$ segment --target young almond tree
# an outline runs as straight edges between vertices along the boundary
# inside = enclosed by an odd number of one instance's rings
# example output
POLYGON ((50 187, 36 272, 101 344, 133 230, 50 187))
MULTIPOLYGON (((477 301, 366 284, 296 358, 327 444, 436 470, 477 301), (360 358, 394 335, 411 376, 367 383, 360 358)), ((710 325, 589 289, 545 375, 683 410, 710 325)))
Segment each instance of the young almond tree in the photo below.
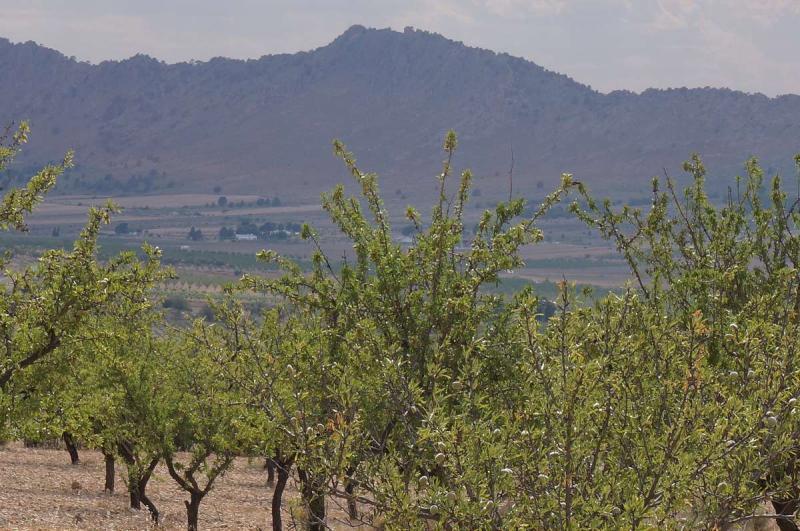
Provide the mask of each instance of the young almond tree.
MULTIPOLYGON (((612 214, 609 203, 601 208, 581 189, 586 209, 575 207, 581 217, 613 238, 631 265, 634 286, 587 306, 564 285, 556 313, 543 328, 538 318, 538 300, 523 291, 490 324, 473 368, 486 360, 498 368, 513 360, 512 370, 499 374, 486 367, 463 375, 430 406, 425 426, 417 432, 438 466, 418 475, 416 491, 406 504, 391 503, 392 510, 428 506, 427 517, 441 527, 512 528, 726 527, 756 518, 764 501, 771 501, 776 511, 771 515, 782 529, 793 529, 797 487, 793 458, 796 454, 798 373, 795 361, 797 348, 795 231, 785 221, 795 217, 776 183, 771 208, 759 207, 760 188, 757 167, 750 163, 749 193, 718 208, 705 199, 698 160, 692 163, 696 180, 679 203, 672 192, 655 194, 654 206, 646 216, 631 209, 612 214), (494 374, 501 386, 474 385, 478 374, 494 374)), ((413 522, 414 511, 393 514, 393 521, 413 522)))
MULTIPOLYGON (((532 219, 519 219, 525 207, 522 199, 503 204, 482 217, 475 240, 464 250, 464 212, 471 180, 470 172, 464 172, 453 199, 448 199, 447 183, 456 146, 455 134, 449 132, 444 144, 446 160, 439 176, 440 194, 426 229, 421 215, 410 207, 406 215, 416 228, 414 244, 407 249, 394 241, 388 215, 379 194, 376 175, 362 172, 341 143, 334 148, 361 187, 362 201, 345 197, 342 186, 323 197, 323 206, 336 224, 353 243, 355 256, 339 267, 323 251, 315 232, 305 226, 302 235, 316 246, 312 271, 306 274, 296 265, 269 252, 261 253, 264 260, 276 260, 286 273, 278 280, 245 277, 243 285, 283 298, 301 318, 308 338, 289 342, 306 351, 302 370, 291 364, 297 376, 289 381, 289 390, 317 378, 307 391, 296 390, 297 397, 316 396, 324 408, 315 415, 333 425, 327 437, 341 436, 340 421, 353 441, 346 446, 319 444, 326 452, 296 457, 302 489, 316 494, 305 496, 314 521, 321 526, 324 506, 320 501, 322 492, 347 501, 350 518, 358 517, 357 502, 370 509, 362 518, 384 517, 397 524, 419 525, 420 519, 437 519, 436 509, 418 504, 416 477, 422 472, 436 475, 441 468, 439 453, 424 436, 442 394, 464 384, 463 377, 490 393, 504 388, 500 377, 512 368, 511 360, 498 357, 482 364, 481 355, 494 355, 482 347, 503 300, 484 289, 499 280, 499 274, 522 264, 517 249, 542 237, 534 223, 573 186, 567 174, 562 187, 548 198, 532 219)), ((284 429, 297 433, 291 423, 299 421, 304 432, 314 431, 298 413, 284 429)), ((321 420, 317 432, 325 432, 326 422, 321 420)))
POLYGON ((106 458, 107 467, 105 488, 113 491, 113 465, 117 459, 121 459, 127 470, 126 482, 132 509, 140 509, 143 504, 150 512, 152 519, 157 523, 160 512, 147 494, 147 485, 162 456, 160 439, 153 429, 163 408, 164 388, 169 386, 164 373, 167 355, 158 336, 160 316, 150 309, 149 302, 143 306, 128 305, 113 316, 107 316, 95 322, 100 333, 86 349, 78 354, 68 370, 71 378, 62 393, 71 426, 77 426, 75 433, 90 446, 100 449, 106 458))
POLYGON ((252 316, 234 299, 215 306, 216 323, 197 328, 195 341, 211 354, 218 368, 219 378, 244 406, 237 429, 246 433, 252 453, 271 456, 278 476, 274 486, 271 509, 272 529, 283 529, 283 493, 295 465, 310 529, 324 529, 326 524, 326 498, 330 488, 329 482, 343 476, 353 442, 352 428, 357 422, 353 404, 364 365, 329 357, 328 340, 322 334, 323 329, 313 317, 298 310, 273 309, 260 316, 252 316))
MULTIPOLYGON (((800 302, 800 237, 798 233, 800 198, 789 199, 777 176, 768 191, 763 185, 763 173, 754 159, 747 162, 747 178, 736 180, 736 188, 720 206, 712 203, 705 192, 705 169, 697 155, 684 165, 693 182, 681 195, 669 178, 664 192, 654 180, 652 205, 648 213, 627 207, 614 213, 609 202, 599 203, 582 189, 584 208, 573 206, 579 217, 614 243, 630 266, 637 292, 625 306, 629 322, 618 334, 623 342, 637 341, 629 347, 614 346, 614 352, 627 350, 625 374, 613 396, 635 395, 636 401, 626 400, 607 413, 610 432, 627 443, 616 450, 636 475, 630 478, 647 487, 618 502, 616 513, 631 524, 668 523, 682 518, 694 526, 705 525, 723 527, 752 519, 761 501, 770 500, 776 513, 771 515, 781 529, 797 529, 794 514, 800 503, 800 487, 796 472, 798 421, 794 407, 800 391, 796 358, 800 302), (620 407, 627 417, 622 425, 620 407)), ((618 399, 598 401, 612 406, 618 399)), ((613 363, 616 371, 623 361, 613 363)))
MULTIPOLYGON (((133 254, 123 255, 102 265, 96 260, 97 238, 102 225, 107 224, 114 209, 110 206, 90 210, 88 221, 71 250, 50 250, 43 253, 34 264, 18 269, 12 269, 6 257, 0 263, 5 277, 0 295, 0 340, 4 346, 0 362, 0 399, 2 410, 0 421, 5 429, 16 403, 35 392, 25 371, 58 356, 65 356, 91 339, 92 331, 84 326, 91 320, 108 313, 119 300, 143 301, 148 290, 159 277, 158 249, 147 249, 147 260, 141 263, 133 254)), ((26 230, 24 214, 31 211, 55 183, 55 178, 71 165, 72 155, 68 154, 60 165, 48 166, 32 177, 26 187, 9 191, 0 204, 0 229, 26 230)), ((0 138, 0 169, 5 169, 28 139, 28 127, 24 122, 13 136, 0 138)))
MULTIPOLYGON (((192 339, 200 333, 179 338, 165 339, 162 348, 169 353, 161 367, 161 374, 164 384, 159 390, 160 411, 154 418, 153 431, 159 435, 164 459, 170 476, 189 497, 185 503, 187 511, 187 530, 192 531, 199 529, 199 512, 201 503, 220 477, 231 467, 235 456, 246 452, 245 440, 248 432, 240 414, 240 397, 219 377, 218 367, 203 343, 192 339)), ((196 332, 203 325, 197 323, 196 332)))
POLYGON ((287 382, 294 380, 296 370, 287 354, 291 347, 289 327, 281 325, 279 310, 272 310, 261 316, 252 316, 234 297, 228 297, 221 303, 213 306, 216 323, 210 326, 200 323, 196 341, 209 352, 217 367, 220 379, 239 395, 244 408, 240 430, 248 433, 252 453, 270 456, 270 464, 274 466, 277 479, 274 483, 271 504, 271 528, 276 531, 283 529, 283 496, 294 465, 299 445, 294 443, 296 435, 302 437, 301 430, 294 429, 297 409, 291 401, 297 395, 288 391, 287 382))
MULTIPOLYGON (((385 459, 362 460, 359 486, 388 521, 411 527, 521 528, 723 527, 753 519, 763 500, 771 501, 777 512, 771 516, 783 529, 793 525, 797 487, 794 460, 799 418, 794 414, 800 373, 794 361, 797 347, 797 289, 795 213, 776 183, 771 208, 759 207, 759 171, 750 163, 750 179, 745 197, 718 209, 705 200, 698 160, 686 167, 695 172, 696 183, 686 193, 687 200, 667 206, 672 194, 658 194, 647 217, 626 208, 622 214, 601 211, 579 184, 587 210, 576 209, 583 218, 614 238, 631 265, 635 285, 589 305, 574 296, 565 283, 556 313, 544 327, 538 318, 539 301, 527 291, 481 318, 469 341, 428 354, 429 374, 441 374, 428 395, 422 388, 412 406, 425 414, 418 423, 403 423, 415 454, 408 456, 389 439, 385 459), (446 352, 460 363, 448 367, 437 360, 437 352, 446 352)), ((457 305, 458 298, 451 293, 447 303, 457 305)), ((362 282, 361 292, 369 293, 369 282, 362 282)))
MULTIPOLYGON (((374 175, 362 173, 340 144, 335 148, 361 186, 363 202, 345 197, 341 187, 324 197, 324 206, 353 245, 356 257, 336 268, 310 228, 302 232, 318 249, 310 274, 267 251, 261 257, 278 260, 286 275, 276 280, 245 277, 244 285, 284 298, 301 320, 285 319, 300 331, 285 346, 314 363, 310 366, 285 363, 291 378, 281 385, 279 362, 260 376, 282 389, 305 389, 274 400, 296 412, 281 427, 294 438, 304 410, 297 397, 328 405, 327 413, 342 412, 350 443, 345 447, 319 444, 316 454, 295 443, 294 451, 304 453, 301 482, 308 491, 346 500, 352 516, 360 503, 371 513, 363 516, 406 527, 541 528, 706 526, 722 527, 751 520, 764 499, 773 502, 777 525, 789 530, 798 501, 794 458, 799 424, 794 413, 800 374, 794 362, 798 319, 798 201, 788 202, 777 181, 772 188, 770 207, 763 207, 760 169, 751 162, 745 192, 718 208, 705 197, 702 166, 696 158, 686 166, 696 180, 681 200, 669 181, 666 194, 655 189, 653 206, 647 214, 628 208, 612 213, 609 202, 601 206, 578 184, 584 207, 574 206, 579 217, 614 241, 629 264, 634 285, 588 305, 564 284, 556 315, 544 327, 539 318, 540 301, 527 291, 508 301, 485 291, 502 271, 520 266, 519 247, 542 237, 532 223, 564 194, 564 188, 551 195, 533 219, 514 220, 523 212, 523 201, 512 201, 484 214, 470 247, 463 249, 463 213, 469 187, 468 172, 451 202, 447 200, 446 183, 456 139, 448 135, 440 198, 425 229, 418 213, 409 208, 408 216, 418 229, 411 248, 395 244, 374 175)), ((324 506, 316 494, 305 499, 317 525, 324 506)), ((279 350, 261 347, 267 360, 279 350)))
MULTIPOLYGON (((160 451, 144 421, 154 410, 154 391, 160 383, 159 367, 163 361, 155 347, 155 334, 161 316, 153 311, 151 294, 154 283, 170 274, 168 270, 159 269, 156 261, 142 265, 133 253, 122 253, 108 264, 117 269, 128 269, 135 274, 131 277, 138 289, 110 302, 103 313, 90 315, 72 337, 77 338, 59 349, 60 355, 48 357, 18 374, 15 387, 25 391, 14 397, 14 426, 23 437, 40 441, 67 432, 89 446, 102 450, 106 461, 105 490, 115 491, 115 460, 121 457, 128 469, 127 483, 129 490, 131 507, 138 510, 143 502, 157 521, 158 511, 146 494, 146 485, 160 457, 160 451)), ((157 256, 157 250, 145 247, 146 254, 157 256)))

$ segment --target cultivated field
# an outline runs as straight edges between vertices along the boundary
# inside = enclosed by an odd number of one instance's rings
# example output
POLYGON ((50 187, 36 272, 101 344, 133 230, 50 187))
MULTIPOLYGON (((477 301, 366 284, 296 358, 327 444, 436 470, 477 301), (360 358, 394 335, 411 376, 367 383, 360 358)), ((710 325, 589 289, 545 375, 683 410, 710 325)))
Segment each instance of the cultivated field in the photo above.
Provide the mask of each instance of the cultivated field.
MULTIPOLYGON (((108 256, 123 249, 138 249, 145 240, 164 249, 166 263, 181 266, 178 273, 182 281, 193 283, 200 277, 208 284, 221 284, 238 278, 240 271, 261 271, 253 257, 260 249, 269 248, 301 261, 309 259, 314 246, 295 237, 286 240, 220 241, 217 236, 221 227, 234 227, 246 220, 258 225, 264 222, 310 224, 319 234, 322 248, 333 258, 352 257, 352 242, 342 236, 318 203, 280 206, 254 206, 260 196, 248 195, 229 195, 230 206, 221 207, 216 204, 217 196, 209 194, 163 194, 118 197, 50 196, 28 219, 31 230, 28 236, 4 235, 5 244, 12 247, 30 241, 30 246, 44 248, 70 244, 85 221, 89 206, 100 206, 111 200, 124 209, 112 217, 112 225, 104 230, 100 241, 108 256), (189 242, 187 235, 191 226, 201 230, 205 239, 189 242), (120 223, 129 224, 130 234, 114 234, 113 228, 120 223), (59 241, 52 241, 51 232, 59 231, 59 241), (214 274, 204 270, 208 265, 216 269, 214 274), (244 200, 245 206, 231 206, 244 200)), ((628 278, 628 269, 610 244, 572 217, 546 217, 539 224, 546 239, 538 244, 523 248, 520 253, 528 265, 505 276, 531 282, 559 281, 563 278, 581 284, 609 288, 620 287, 628 278)), ((405 205, 393 198, 387 204, 396 237, 410 224, 404 215, 405 205)), ((465 214, 466 243, 483 210, 492 205, 475 203, 465 214)))
MULTIPOLYGON (((128 508, 128 498, 124 481, 124 467, 117 466, 117 490, 112 495, 103 491, 104 465, 102 455, 97 452, 85 450, 80 452, 81 464, 70 465, 68 456, 64 450, 25 448, 19 443, 11 443, 0 451, 0 529, 24 530, 67 529, 141 530, 149 529, 176 530, 186 528, 183 500, 186 496, 171 479, 163 465, 159 465, 148 485, 148 494, 163 516, 158 527, 153 526, 146 508, 136 512, 128 508)), ((265 484, 266 474, 262 467, 264 461, 239 458, 230 472, 220 480, 203 502, 200 513, 200 529, 271 530, 270 502, 272 489, 265 484)), ((299 508, 299 495, 294 477, 285 491, 283 521, 286 529, 303 529, 303 512, 299 508)), ((375 526, 349 520, 341 506, 329 500, 328 507, 329 517, 328 526, 332 529, 379 529, 375 526)), ((778 526, 768 519, 758 519, 733 528, 737 531, 778 531, 778 526)), ((765 503, 764 513, 770 509, 765 503)))
MULTIPOLYGON (((99 452, 84 450, 80 452, 81 464, 72 467, 64 450, 24 448, 20 443, 10 443, 0 453, 0 529, 86 529, 137 530, 153 528, 147 510, 133 511, 128 508, 128 497, 123 479, 124 467, 117 465, 117 487, 114 495, 103 492, 104 462, 99 452)), ((264 461, 239 458, 229 473, 220 480, 200 506, 200 529, 271 529, 270 502, 273 489, 266 487, 266 474, 262 467, 264 461)), ((183 500, 188 498, 169 476, 164 466, 160 465, 147 487, 148 494, 164 516, 158 530, 186 529, 186 515, 183 500)), ((297 508, 298 492, 292 479, 284 495, 284 528, 301 528, 302 511, 297 508)), ((372 528, 349 520, 334 503, 329 503, 329 526, 335 529, 372 528)))

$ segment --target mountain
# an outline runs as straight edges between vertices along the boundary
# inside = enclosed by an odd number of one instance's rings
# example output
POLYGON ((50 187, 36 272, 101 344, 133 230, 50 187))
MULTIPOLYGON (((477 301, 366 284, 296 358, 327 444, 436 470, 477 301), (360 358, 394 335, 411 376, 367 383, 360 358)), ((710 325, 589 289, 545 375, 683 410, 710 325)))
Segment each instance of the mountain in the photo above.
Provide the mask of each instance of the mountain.
POLYGON ((210 192, 218 185, 227 193, 276 194, 289 201, 316 201, 320 192, 347 178, 345 172, 331 154, 330 141, 339 137, 355 152, 364 168, 380 172, 387 195, 402 194, 415 199, 431 192, 434 175, 441 163, 441 138, 450 127, 460 134, 459 167, 472 167, 484 198, 507 195, 507 175, 513 158, 515 192, 533 196, 556 183, 561 172, 569 171, 601 193, 645 193, 652 175, 676 171, 692 151, 701 153, 715 176, 739 170, 747 157, 754 154, 775 171, 792 172, 791 156, 800 149, 800 96, 788 95, 775 98, 723 89, 682 89, 603 93, 523 59, 466 46, 432 33, 408 28, 402 32, 354 26, 328 45, 309 52, 265 56, 256 60, 213 59, 206 62, 167 64, 143 55, 91 65, 30 42, 17 45, 0 38, 0 123, 29 118, 34 135, 18 165, 20 171, 60 157, 69 147, 76 150, 78 165, 58 188, 62 191, 92 191, 98 193, 155 193, 163 190, 210 192))

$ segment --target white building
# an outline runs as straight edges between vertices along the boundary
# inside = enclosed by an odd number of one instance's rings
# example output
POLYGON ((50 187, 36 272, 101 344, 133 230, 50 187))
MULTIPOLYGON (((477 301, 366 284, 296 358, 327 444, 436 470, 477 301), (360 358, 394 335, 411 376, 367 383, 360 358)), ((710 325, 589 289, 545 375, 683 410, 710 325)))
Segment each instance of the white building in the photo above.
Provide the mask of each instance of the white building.
POLYGON ((253 241, 257 240, 257 235, 250 233, 240 234, 236 233, 235 236, 236 241, 253 241))

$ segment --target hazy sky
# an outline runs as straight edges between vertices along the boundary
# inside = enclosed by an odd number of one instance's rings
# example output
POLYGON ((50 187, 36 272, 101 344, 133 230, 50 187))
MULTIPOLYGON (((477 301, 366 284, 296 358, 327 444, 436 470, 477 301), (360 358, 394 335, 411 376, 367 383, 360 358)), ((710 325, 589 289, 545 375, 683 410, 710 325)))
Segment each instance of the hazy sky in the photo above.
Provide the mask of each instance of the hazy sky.
POLYGON ((800 93, 800 0, 297 0, 0 0, 0 35, 16 42, 33 40, 84 60, 120 59, 141 52, 171 62, 220 56, 252 59, 270 53, 303 51, 326 44, 352 24, 399 29, 408 25, 433 31, 467 44, 519 55, 606 92, 620 87, 639 91, 647 87, 722 86, 767 94, 800 93))

